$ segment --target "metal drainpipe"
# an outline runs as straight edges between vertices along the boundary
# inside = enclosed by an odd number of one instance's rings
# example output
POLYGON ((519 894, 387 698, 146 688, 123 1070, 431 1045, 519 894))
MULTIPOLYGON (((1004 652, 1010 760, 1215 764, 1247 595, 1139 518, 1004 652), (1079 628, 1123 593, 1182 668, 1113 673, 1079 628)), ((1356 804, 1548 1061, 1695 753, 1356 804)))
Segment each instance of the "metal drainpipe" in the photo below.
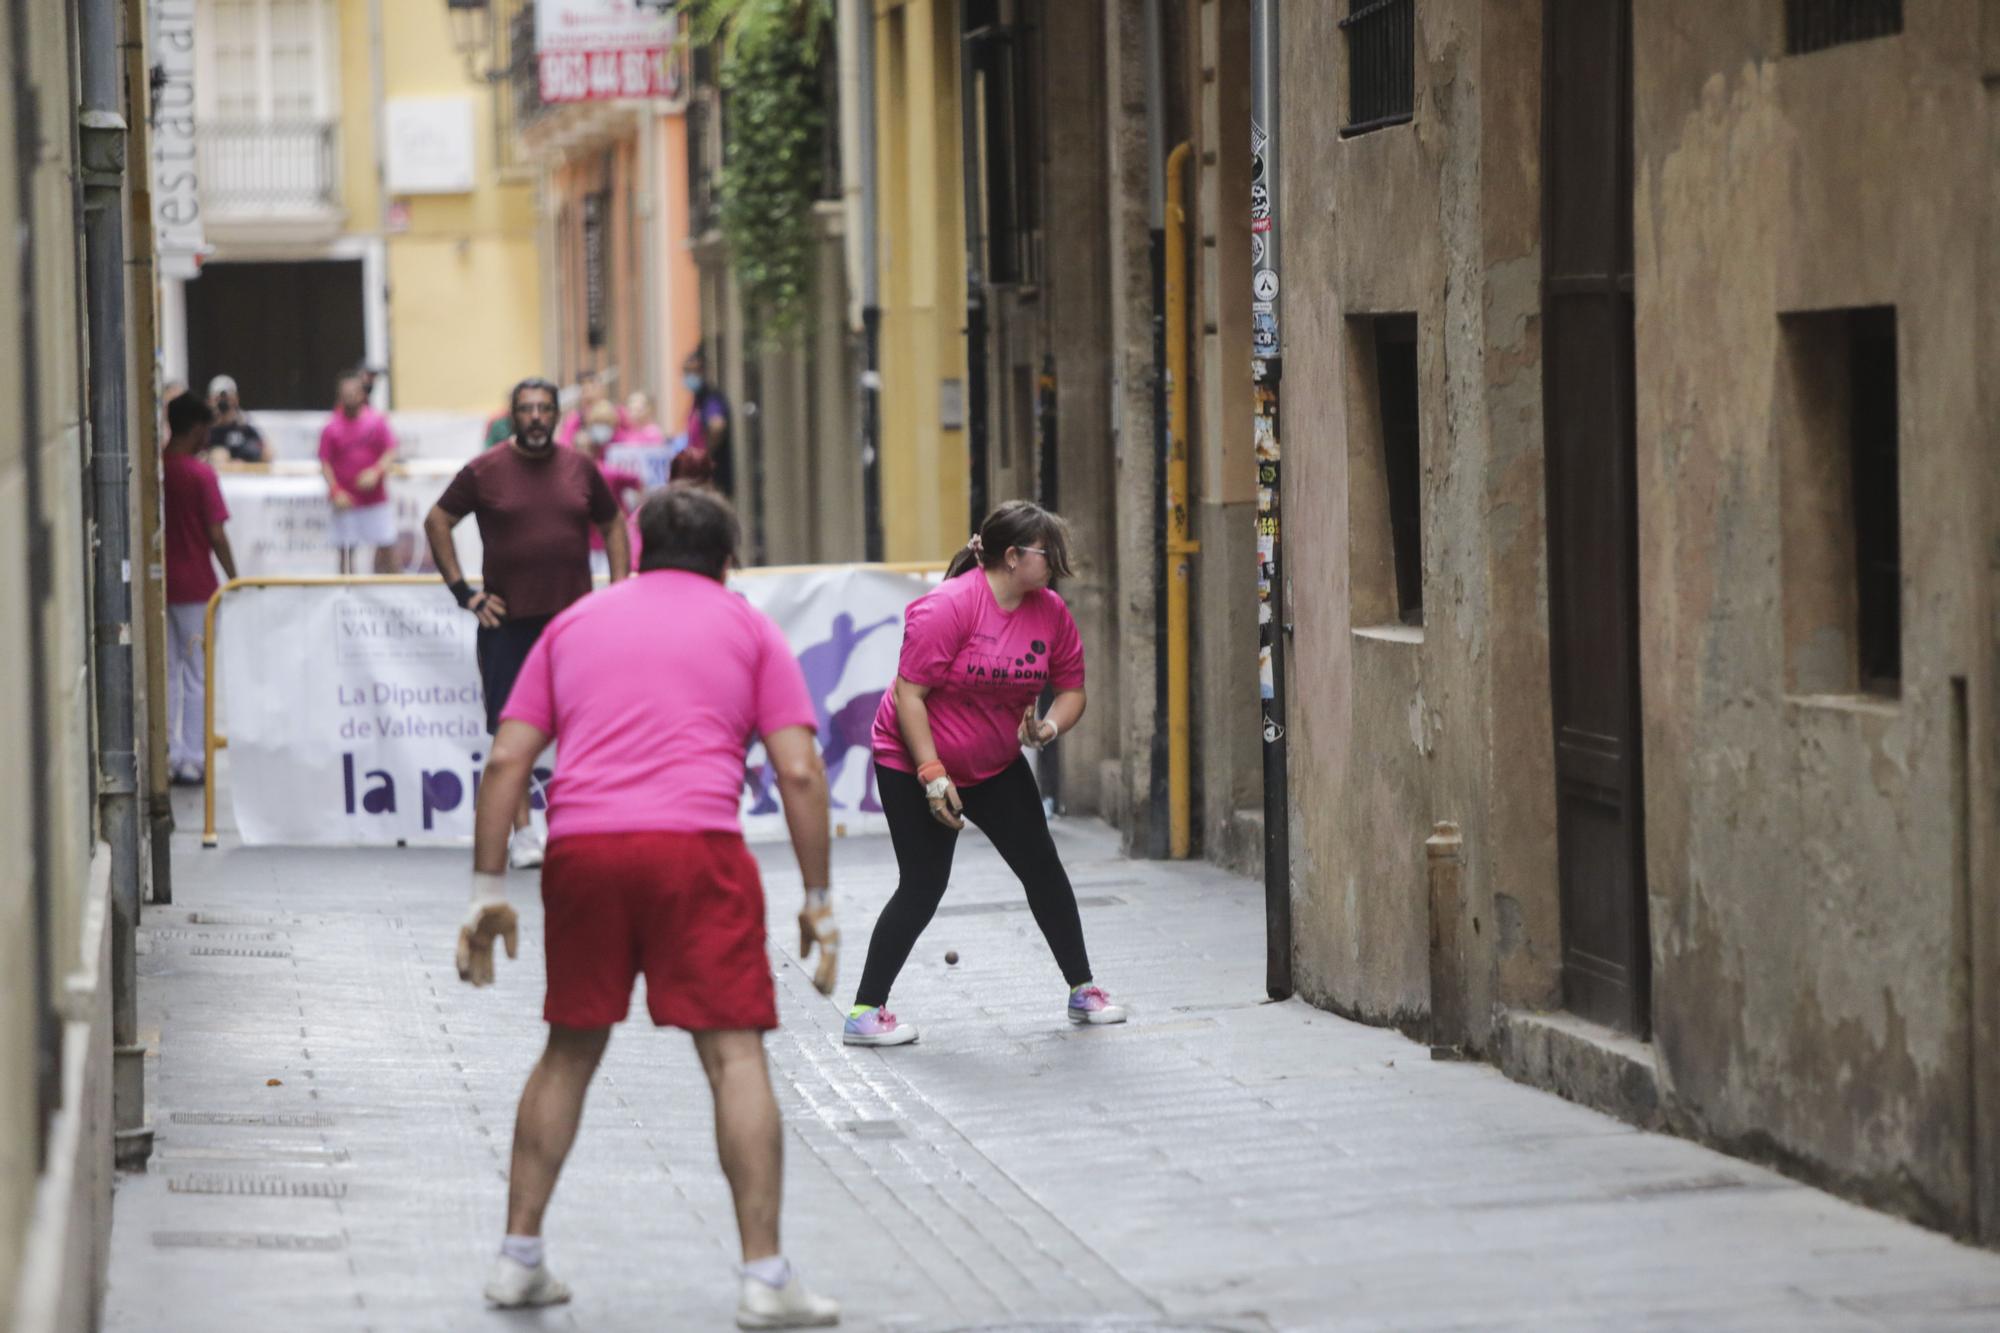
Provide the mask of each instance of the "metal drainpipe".
POLYGON ((966 300, 966 377, 965 410, 967 432, 970 530, 977 532, 988 511, 987 317, 982 256, 984 236, 977 169, 981 158, 977 134, 978 119, 975 104, 973 40, 969 35, 969 0, 958 0, 958 23, 960 56, 958 93, 961 116, 961 176, 963 184, 966 300))
POLYGON ((1157 723, 1166 713, 1168 692, 1167 609, 1165 596, 1167 531, 1165 498, 1168 419, 1167 401, 1168 383, 1165 307, 1165 233, 1164 166, 1165 112, 1162 63, 1164 56, 1159 0, 1144 0, 1142 33, 1145 82, 1150 264, 1153 317, 1153 504, 1154 716, 1149 752, 1147 855, 1158 859, 1170 853, 1170 798, 1168 776, 1171 767, 1169 729, 1157 723))
POLYGON ((138 1041, 135 944, 140 908, 140 816, 135 745, 130 571, 129 470, 127 415, 124 219, 123 195, 127 125, 121 113, 122 58, 119 48, 119 0, 80 0, 78 30, 82 96, 79 128, 88 328, 91 504, 94 533, 92 570, 93 646, 100 822, 111 856, 115 1159, 121 1168, 142 1170, 151 1150, 152 1129, 144 1124, 144 1047, 138 1041))
POLYGON ((852 114, 859 119, 858 156, 861 258, 859 276, 864 363, 861 378, 861 453, 863 490, 865 558, 871 562, 884 560, 880 478, 881 410, 879 273, 878 268, 878 195, 875 90, 875 30, 872 6, 865 0, 846 0, 847 10, 858 30, 854 36, 858 85, 852 114))
POLYGON ((41 480, 42 450, 34 230, 27 222, 35 216, 35 174, 30 166, 41 149, 35 80, 27 51, 28 32, 24 0, 10 0, 7 11, 16 120, 17 216, 21 223, 17 241, 19 354, 23 386, 18 421, 24 435, 23 477, 28 530, 26 541, 29 582, 27 686, 29 693, 29 730, 27 817, 29 821, 32 887, 37 1109, 35 1162, 45 1163, 48 1122, 60 1100, 60 1024, 54 1006, 52 849, 50 836, 48 682, 43 611, 52 596, 41 480))
POLYGON ((1186 171, 1192 155, 1191 145, 1183 140, 1167 155, 1164 219, 1164 301, 1168 400, 1165 509, 1167 529, 1165 548, 1169 564, 1164 593, 1166 612, 1167 703, 1169 818, 1169 854, 1175 859, 1186 859, 1192 851, 1191 792, 1190 556, 1200 549, 1190 535, 1188 483, 1188 367, 1186 171))

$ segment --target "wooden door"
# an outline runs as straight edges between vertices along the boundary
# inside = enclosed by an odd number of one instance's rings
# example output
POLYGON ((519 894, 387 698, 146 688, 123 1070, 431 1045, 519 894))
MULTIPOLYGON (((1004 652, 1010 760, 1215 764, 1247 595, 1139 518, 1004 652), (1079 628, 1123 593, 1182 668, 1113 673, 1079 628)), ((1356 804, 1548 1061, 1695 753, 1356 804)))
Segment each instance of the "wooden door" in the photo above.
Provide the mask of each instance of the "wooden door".
POLYGON ((215 374, 228 374, 236 379, 248 410, 332 410, 338 376, 362 362, 365 350, 362 263, 343 261, 221 262, 205 265, 200 276, 185 286, 189 384, 201 391, 215 374))
POLYGON ((1649 1028, 1649 952, 1644 871, 1638 656, 1637 521, 1635 459, 1630 0, 1545 0, 1544 177, 1544 370, 1551 652, 1565 1003, 1579 1015, 1644 1036, 1649 1028))

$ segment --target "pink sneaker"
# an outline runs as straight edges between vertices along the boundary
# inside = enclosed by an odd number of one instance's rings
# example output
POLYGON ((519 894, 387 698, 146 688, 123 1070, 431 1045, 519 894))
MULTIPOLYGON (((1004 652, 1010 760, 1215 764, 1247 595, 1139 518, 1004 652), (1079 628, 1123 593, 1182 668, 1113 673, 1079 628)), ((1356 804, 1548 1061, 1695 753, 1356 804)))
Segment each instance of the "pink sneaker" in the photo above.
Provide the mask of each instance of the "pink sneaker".
POLYGON ((1106 992, 1095 984, 1087 984, 1072 991, 1067 1004, 1068 1019, 1074 1024, 1091 1025, 1118 1024, 1126 1021, 1127 1014, 1124 1008, 1113 1003, 1106 992))
POLYGON ((884 1008, 872 1006, 856 1006, 849 1014, 844 1025, 843 1044, 858 1046, 892 1046, 916 1042, 919 1032, 913 1027, 899 1023, 895 1015, 884 1008))

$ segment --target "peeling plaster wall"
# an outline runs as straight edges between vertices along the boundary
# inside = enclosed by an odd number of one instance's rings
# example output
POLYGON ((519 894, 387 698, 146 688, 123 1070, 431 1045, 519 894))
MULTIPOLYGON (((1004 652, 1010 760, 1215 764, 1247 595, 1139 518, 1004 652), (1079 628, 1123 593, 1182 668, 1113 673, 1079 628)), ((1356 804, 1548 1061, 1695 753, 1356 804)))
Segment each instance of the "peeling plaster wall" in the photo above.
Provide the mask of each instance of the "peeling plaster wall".
POLYGON ((1430 1003, 1429 904, 1423 843, 1437 820, 1457 822, 1465 842, 1462 975, 1442 981, 1465 990, 1474 1046, 1485 1044, 1495 1002, 1544 1006, 1555 1002, 1559 951, 1553 846, 1553 791, 1543 559, 1539 317, 1539 7, 1497 2, 1417 8, 1416 113, 1412 123, 1342 140, 1345 71, 1337 17, 1322 5, 1285 10, 1282 213, 1286 232, 1286 555, 1297 627, 1291 660, 1296 982, 1309 1000, 1360 1017, 1415 1028, 1426 1023, 1430 1003), (1417 314, 1425 622, 1421 632, 1392 625, 1394 599, 1368 337, 1360 316, 1402 312, 1417 314))
POLYGON ((1784 57, 1782 0, 1703 4, 1699 23, 1678 7, 1635 5, 1635 217, 1643 692, 1656 1039, 1677 1116, 1696 1133, 1830 1177, 1854 1193, 1942 1226, 1970 1224, 1970 1012, 1959 911, 1959 791, 1950 678, 1976 671, 1981 490, 1963 481, 1992 466, 1990 424, 1979 417, 1980 212, 1986 180, 1976 3, 1968 0, 1905 6, 1903 35, 1784 57), (1786 695, 1776 383, 1781 358, 1780 313, 1874 305, 1896 306, 1900 398, 1903 696, 1883 704, 1786 695))

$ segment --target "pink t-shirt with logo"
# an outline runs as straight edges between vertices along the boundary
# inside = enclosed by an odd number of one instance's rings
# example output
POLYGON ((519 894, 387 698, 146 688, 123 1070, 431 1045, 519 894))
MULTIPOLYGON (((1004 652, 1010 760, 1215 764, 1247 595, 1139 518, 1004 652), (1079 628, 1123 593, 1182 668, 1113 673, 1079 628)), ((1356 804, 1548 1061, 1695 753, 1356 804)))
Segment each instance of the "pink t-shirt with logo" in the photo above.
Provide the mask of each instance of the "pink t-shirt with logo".
POLYGON ((321 433, 318 452, 319 460, 328 465, 337 484, 351 495, 356 507, 363 508, 385 503, 388 498, 385 481, 379 477, 373 487, 363 490, 355 486, 354 479, 361 472, 376 465, 393 446, 393 437, 386 418, 371 407, 364 406, 353 419, 337 408, 321 433))
POLYGON ((531 650, 500 716, 526 722, 557 739, 557 768, 548 789, 550 837, 634 831, 740 832, 739 805, 750 741, 792 726, 816 727, 816 716, 797 660, 774 622, 716 581, 687 571, 657 570, 636 575, 586 597, 553 619, 531 650))
MULTIPOLYGON (((925 703, 939 758, 957 785, 972 785, 998 775, 1021 755, 1018 730, 1024 709, 1048 687, 1064 692, 1084 685, 1083 653, 1075 623, 1061 597, 1047 588, 1029 592, 1013 613, 1001 611, 983 571, 976 566, 914 601, 907 609, 898 676, 929 688, 925 703)), ((873 725, 872 748, 875 759, 886 767, 913 773, 917 766, 906 750, 891 693, 885 693, 873 725)))

